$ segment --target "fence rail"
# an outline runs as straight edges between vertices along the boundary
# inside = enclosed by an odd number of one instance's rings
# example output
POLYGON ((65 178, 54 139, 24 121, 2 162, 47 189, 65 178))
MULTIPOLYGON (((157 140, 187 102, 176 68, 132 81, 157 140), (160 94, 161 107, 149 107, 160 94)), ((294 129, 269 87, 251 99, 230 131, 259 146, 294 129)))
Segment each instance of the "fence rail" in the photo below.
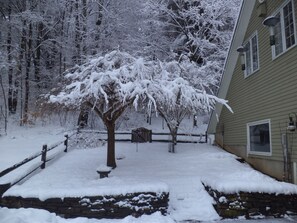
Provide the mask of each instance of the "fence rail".
MULTIPOLYGON (((48 152, 54 149, 63 144, 65 147, 63 151, 65 154, 68 150, 69 139, 74 136, 81 133, 89 133, 102 134, 107 136, 107 131, 85 130, 78 130, 73 133, 69 136, 70 135, 64 135, 65 139, 54 144, 50 146, 44 144, 41 151, 4 170, 0 172, 0 178, 6 175, 27 163, 41 156, 41 162, 31 166, 33 167, 22 176, 12 182, 8 182, 4 184, 0 184, 0 199, 4 192, 8 190, 9 188, 23 180, 39 169, 43 169, 46 167, 46 163, 56 158, 61 152, 48 156, 48 152)), ((170 133, 158 132, 153 132, 150 130, 145 129, 147 134, 151 134, 149 136, 145 135, 141 135, 137 131, 133 130, 130 132, 124 131, 120 131, 114 132, 116 136, 123 135, 130 137, 122 138, 116 137, 116 141, 135 142, 139 140, 150 142, 173 142, 169 138, 171 135, 170 133), (153 138, 157 136, 168 136, 169 139, 161 139, 153 138), (135 133, 139 134, 139 135, 135 135, 135 133)), ((194 134, 178 133, 177 136, 192 137, 193 140, 184 140, 178 139, 176 143, 207 143, 208 139, 207 132, 204 134, 194 134)), ((145 128, 139 128, 143 130, 145 128)))
MULTIPOLYGON (((191 137, 193 139, 184 140, 186 139, 179 139, 178 138, 177 143, 207 143, 208 141, 208 135, 206 131, 204 134, 194 134, 182 133, 178 133, 177 136, 191 137)), ((116 131, 115 134, 115 141, 122 142, 134 142, 133 139, 133 129, 131 132, 125 131, 116 131), (125 138, 120 138, 119 135, 130 136, 125 138)), ((155 137, 157 136, 166 136, 170 137, 171 135, 170 133, 160 132, 151 132, 151 140, 148 141, 151 142, 162 142, 167 143, 171 142, 171 139, 159 139, 155 137)), ((92 133, 104 135, 108 136, 107 135, 107 131, 103 131, 91 130, 85 129, 87 130, 79 130, 78 133, 92 133)), ((107 136, 105 139, 103 140, 107 140, 107 136)))
POLYGON ((55 158, 61 153, 57 153, 47 157, 47 153, 52 150, 63 144, 64 144, 65 148, 64 148, 63 152, 67 152, 68 148, 68 144, 69 138, 77 134, 75 133, 70 135, 65 135, 64 134, 65 140, 60 141, 48 147, 47 145, 43 145, 41 152, 39 152, 33 155, 14 165, 0 172, 0 178, 3 177, 11 172, 16 169, 19 168, 25 164, 39 157, 41 157, 41 162, 38 163, 34 165, 33 166, 29 171, 25 173, 20 177, 19 177, 11 182, 8 182, 4 184, 0 184, 0 197, 2 196, 4 192, 14 185, 25 179, 27 177, 39 169, 44 169, 46 165, 46 163, 55 158))

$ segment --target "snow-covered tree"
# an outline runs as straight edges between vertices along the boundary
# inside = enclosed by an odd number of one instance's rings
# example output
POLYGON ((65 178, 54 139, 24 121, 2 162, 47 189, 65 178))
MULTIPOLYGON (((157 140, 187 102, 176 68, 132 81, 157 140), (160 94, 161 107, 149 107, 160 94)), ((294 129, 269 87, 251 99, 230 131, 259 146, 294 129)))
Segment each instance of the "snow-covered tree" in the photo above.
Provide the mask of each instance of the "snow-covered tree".
POLYGON ((155 100, 159 114, 164 118, 172 136, 172 147, 170 152, 174 152, 174 146, 176 143, 177 132, 180 124, 186 115, 191 114, 197 114, 197 112, 208 112, 212 110, 217 102, 225 105, 232 112, 231 108, 227 105, 226 101, 218 98, 209 91, 207 91, 209 87, 215 80, 211 79, 208 75, 196 75, 199 71, 199 66, 193 62, 187 61, 179 62, 175 61, 164 63, 160 62, 156 69, 155 83, 152 88, 150 88, 152 94, 155 100))
POLYGON ((116 50, 105 55, 90 59, 86 63, 66 71, 65 76, 65 82, 57 94, 48 95, 50 103, 56 103, 68 107, 80 108, 82 105, 87 106, 92 109, 101 119, 105 125, 108 133, 107 156, 107 165, 114 168, 116 167, 115 154, 115 128, 116 122, 126 109, 132 105, 136 108, 139 107, 138 103, 150 110, 154 107, 166 121, 171 133, 173 142, 176 143, 176 134, 180 123, 186 114, 201 111, 208 111, 213 108, 214 104, 218 102, 228 106, 226 101, 204 91, 209 83, 208 79, 195 79, 195 87, 187 78, 197 71, 197 65, 188 61, 181 63, 176 61, 165 63, 153 61, 147 61, 142 58, 136 58, 127 53, 116 50), (196 88, 199 84, 200 88, 196 88))
POLYGON ((119 46, 121 50, 140 56, 145 57, 164 59, 170 54, 169 42, 166 36, 166 23, 159 21, 162 20, 162 15, 160 11, 155 10, 147 0, 126 0, 124 1, 102 1, 102 5, 105 2, 104 9, 102 13, 102 22, 99 29, 100 36, 98 36, 99 48, 104 52, 112 50, 119 46))
MULTIPOLYGON (((129 0, 121 1, 99 0, 54 0, 50 1, 38 0, 0 0, 0 48, 5 54, 4 58, 7 68, 3 72, 3 84, 7 97, 7 105, 9 114, 20 114, 20 118, 23 124, 30 120, 30 115, 35 112, 35 102, 39 95, 58 84, 62 73, 67 69, 83 62, 90 55, 102 54, 118 48, 124 51, 137 56, 166 61, 188 57, 200 65, 199 75, 206 72, 210 78, 214 78, 218 80, 221 73, 222 66, 231 35, 240 0, 229 0, 227 5, 225 0, 129 0)), ((80 117, 87 118, 87 112, 82 112, 80 117)), ((80 109, 84 111, 84 106, 80 109)))
POLYGON ((220 78, 228 48, 232 35, 233 28, 238 14, 241 0, 165 0, 157 1, 151 0, 150 3, 151 7, 163 14, 163 20, 159 21, 166 23, 168 42, 171 51, 175 53, 175 59, 179 61, 180 60, 188 59, 195 62, 202 67, 202 69, 218 81, 220 78))
POLYGON ((175 42, 172 47, 182 55, 185 55, 192 60, 200 64, 206 61, 222 58, 225 54, 231 38, 234 24, 238 13, 238 9, 240 2, 239 0, 229 0, 227 4, 225 0, 172 0, 169 4, 169 8, 167 12, 170 16, 170 22, 175 32, 175 42))
POLYGON ((108 134, 107 155, 107 166, 116 168, 115 153, 115 125, 117 120, 123 113, 127 107, 134 105, 137 109, 138 103, 141 99, 148 98, 148 103, 150 106, 153 102, 153 98, 148 91, 152 78, 153 70, 151 65, 146 63, 142 58, 136 58, 127 53, 117 50, 96 58, 90 59, 87 63, 77 66, 65 72, 65 78, 68 83, 57 95, 51 95, 49 99, 50 103, 56 103, 71 107, 79 108, 83 105, 89 106, 101 118, 107 129, 108 134))

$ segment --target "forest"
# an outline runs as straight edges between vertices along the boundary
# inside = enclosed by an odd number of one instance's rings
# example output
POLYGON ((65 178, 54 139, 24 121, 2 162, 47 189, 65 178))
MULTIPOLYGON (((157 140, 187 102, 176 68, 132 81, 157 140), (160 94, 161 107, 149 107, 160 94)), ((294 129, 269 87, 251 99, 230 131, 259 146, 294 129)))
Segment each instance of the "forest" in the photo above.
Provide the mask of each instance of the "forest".
MULTIPOLYGON (((173 67, 182 67, 179 76, 186 80, 188 86, 214 96, 218 86, 240 5, 241 0, 228 0, 228 4, 223 0, 127 0, 123 1, 99 0, 0 0, 0 129, 6 131, 10 123, 11 117, 21 125, 26 125, 31 123, 46 112, 53 112, 50 106, 42 106, 47 99, 43 96, 66 86, 65 75, 80 66, 95 58, 99 58, 115 50, 124 52, 136 58, 142 58, 146 61, 153 61, 170 73, 173 67)), ((86 113, 83 105, 75 108, 78 120, 86 118, 86 113)), ((181 92, 180 88, 178 89, 175 103, 179 100, 181 92)), ((197 109, 189 108, 187 112, 197 112, 197 109)), ((161 104, 159 112, 165 107, 161 104)), ((163 78, 157 75, 153 78, 163 78)), ((171 81, 176 80, 175 75, 171 81)))

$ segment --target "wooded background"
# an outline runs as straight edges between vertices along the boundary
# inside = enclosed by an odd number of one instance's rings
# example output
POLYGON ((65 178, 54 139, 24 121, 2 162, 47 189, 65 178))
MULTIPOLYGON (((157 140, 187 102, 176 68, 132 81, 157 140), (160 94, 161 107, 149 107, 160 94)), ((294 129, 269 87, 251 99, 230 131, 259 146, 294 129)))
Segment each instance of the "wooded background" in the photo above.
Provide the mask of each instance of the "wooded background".
POLYGON ((101 0, 0 0, 0 120, 4 120, 7 127, 7 117, 15 115, 21 125, 27 124, 34 117, 40 115, 36 101, 43 94, 59 86, 64 71, 74 66, 83 63, 89 56, 100 55, 114 49, 120 49, 136 56, 140 56, 154 60, 179 60, 184 57, 196 62, 201 68, 196 75, 207 74, 211 78, 214 91, 219 80, 239 8, 240 0, 219 1, 209 0, 127 0, 121 1, 101 0))

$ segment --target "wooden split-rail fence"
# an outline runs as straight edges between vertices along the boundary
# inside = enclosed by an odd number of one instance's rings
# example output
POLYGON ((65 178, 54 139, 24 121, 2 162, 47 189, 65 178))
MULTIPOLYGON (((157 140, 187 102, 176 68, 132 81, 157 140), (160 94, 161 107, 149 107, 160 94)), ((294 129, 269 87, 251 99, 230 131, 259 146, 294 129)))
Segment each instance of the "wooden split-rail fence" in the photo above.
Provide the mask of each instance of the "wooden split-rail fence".
POLYGON ((0 179, 5 176, 17 169, 34 160, 40 157, 40 162, 33 164, 29 171, 26 172, 20 176, 16 177, 16 179, 11 179, 9 183, 4 181, 0 183, 0 198, 3 194, 3 193, 16 184, 20 182, 40 169, 44 169, 46 165, 46 163, 51 161, 60 156, 62 152, 65 153, 68 151, 69 138, 75 135, 76 134, 71 134, 70 137, 67 133, 65 136, 64 134, 65 140, 61 141, 49 146, 45 144, 45 145, 42 146, 42 150, 39 152, 25 159, 18 163, 17 163, 10 167, 5 169, 0 172, 0 179), (59 151, 51 155, 48 155, 49 152, 59 147, 60 145, 64 145, 63 152, 59 151))
MULTIPOLYGON (((17 169, 34 160, 40 157, 40 162, 33 164, 30 170, 13 180, 4 183, 0 181, 0 199, 5 192, 11 187, 27 178, 38 171, 38 170, 46 168, 46 163, 51 161, 58 157, 63 153, 67 153, 69 145, 69 140, 80 134, 87 133, 92 133, 100 135, 100 140, 107 140, 107 131, 82 130, 80 129, 69 135, 68 134, 64 135, 65 139, 54 144, 49 146, 45 144, 42 147, 41 151, 8 168, 1 171, 0 174, 0 179, 17 169), (63 150, 55 153, 51 155, 48 155, 49 152, 57 148, 62 145, 64 145, 63 150)), ((115 132, 116 137, 116 141, 129 142, 135 143, 150 142, 161 142, 170 143, 172 142, 170 133, 154 133, 150 130, 143 128, 139 128, 128 132, 121 132, 119 131, 115 132)), ((189 134, 181 133, 177 134, 177 143, 207 143, 208 141, 207 131, 205 134, 189 134)))
MULTIPOLYGON (((135 129, 130 132, 126 131, 116 131, 115 134, 115 140, 121 142, 133 142, 131 143, 140 142, 159 142, 170 143, 172 142, 171 135, 170 133, 160 132, 151 132, 153 131, 145 128, 137 128, 139 129, 135 129)), ((204 134, 196 134, 178 133, 177 135, 177 139, 176 143, 208 143, 208 135, 206 131, 204 134)), ((78 130, 78 133, 85 133, 89 134, 90 133, 97 134, 101 140, 107 140, 107 132, 105 131, 89 130, 78 130)))

